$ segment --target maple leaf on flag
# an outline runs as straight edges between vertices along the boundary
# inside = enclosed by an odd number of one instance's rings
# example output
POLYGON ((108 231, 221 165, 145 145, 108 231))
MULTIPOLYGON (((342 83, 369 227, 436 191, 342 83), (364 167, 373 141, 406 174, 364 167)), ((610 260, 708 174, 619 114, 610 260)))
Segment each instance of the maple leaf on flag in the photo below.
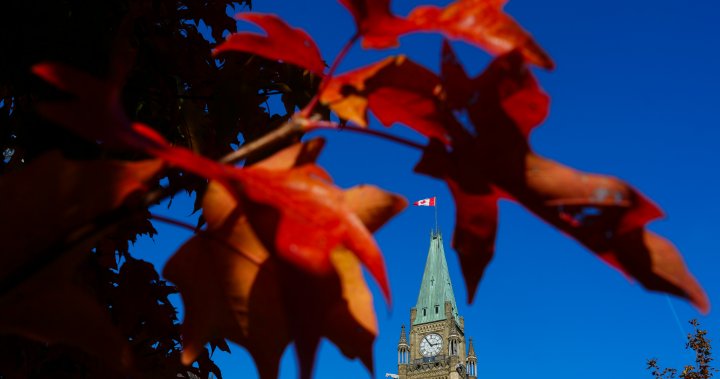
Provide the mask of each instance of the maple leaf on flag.
POLYGON ((449 131, 453 137, 451 147, 435 141, 429 144, 415 170, 446 181, 456 201, 457 221, 453 244, 459 254, 468 289, 469 299, 473 297, 483 271, 493 255, 497 218, 497 198, 508 198, 521 204, 539 217, 578 241, 607 263, 638 281, 647 288, 676 295, 687 299, 703 312, 709 310, 709 302, 703 290, 686 268, 680 254, 668 241, 644 228, 648 222, 661 216, 662 212, 640 192, 618 178, 581 172, 544 158, 533 152, 527 140, 530 131, 547 116, 549 101, 526 66, 520 52, 515 51, 496 58, 480 77, 469 79, 446 42, 444 49, 442 76, 449 93, 463 94, 452 99, 450 106, 466 111, 475 133, 463 128, 449 131))
POLYGON ((413 203, 413 205, 418 206, 435 206, 436 204, 436 197, 432 197, 430 198, 422 199, 417 201, 413 203))
MULTIPOLYGON (((310 377, 319 337, 325 336, 335 343, 346 356, 359 358, 372 371, 372 342, 377 333, 371 294, 363 278, 360 263, 353 252, 342 244, 335 245, 328 255, 328 267, 320 272, 308 270, 277 253, 260 238, 257 231, 265 225, 252 224, 245 205, 224 187, 212 182, 203 201, 203 213, 209 228, 186 243, 169 261, 164 271, 165 276, 177 284, 186 306, 186 315, 183 324, 184 362, 191 363, 208 340, 227 338, 246 347, 253 357, 262 378, 276 378, 279 359, 288 344, 294 341, 301 366, 301 378, 310 377)), ((404 199, 370 186, 359 186, 343 192, 343 202, 370 231, 376 230, 406 206, 404 199)), ((255 165, 267 170, 287 170, 313 162, 322 144, 314 140, 309 143, 295 145, 255 165)), ((317 239, 327 238, 321 235, 313 235, 317 239)))
POLYGON ((262 28, 268 34, 264 36, 254 33, 244 32, 234 33, 227 37, 226 41, 216 48, 213 53, 216 56, 225 53, 234 51, 245 52, 259 55, 272 60, 278 60, 304 68, 322 77, 325 66, 318 48, 310 36, 304 31, 298 28, 292 28, 276 15, 256 13, 241 13, 234 16, 239 20, 244 20, 255 24, 262 28))

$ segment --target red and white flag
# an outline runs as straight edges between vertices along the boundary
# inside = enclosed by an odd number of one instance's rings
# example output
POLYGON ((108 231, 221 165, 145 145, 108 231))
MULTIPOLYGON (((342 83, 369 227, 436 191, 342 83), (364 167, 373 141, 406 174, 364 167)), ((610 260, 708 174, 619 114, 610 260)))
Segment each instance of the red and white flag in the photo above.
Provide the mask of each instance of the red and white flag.
POLYGON ((436 197, 430 197, 432 198, 428 198, 420 200, 419 200, 413 203, 413 205, 418 206, 433 206, 433 208, 436 204, 436 197))

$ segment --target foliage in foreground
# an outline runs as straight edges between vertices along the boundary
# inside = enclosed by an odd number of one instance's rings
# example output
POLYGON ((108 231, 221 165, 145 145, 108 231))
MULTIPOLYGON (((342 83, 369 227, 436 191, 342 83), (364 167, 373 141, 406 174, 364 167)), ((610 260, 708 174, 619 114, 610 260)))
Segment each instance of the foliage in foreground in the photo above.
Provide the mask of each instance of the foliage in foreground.
MULTIPOLYGON (((501 9, 504 2, 492 0, 458 0, 444 7, 418 6, 406 16, 392 14, 388 0, 340 0, 356 20, 357 29, 328 69, 312 37, 271 14, 241 13, 236 18, 258 25, 266 34, 234 33, 219 45, 206 41, 194 26, 204 20, 216 40, 235 23, 223 14, 229 2, 117 0, 88 8, 71 2, 72 12, 48 6, 63 17, 49 19, 81 36, 88 31, 77 27, 77 17, 102 31, 92 39, 94 56, 81 49, 62 50, 70 42, 61 39, 10 67, 2 79, 2 142, 6 157, 0 179, 0 212, 17 216, 0 234, 9 246, 0 257, 0 306, 14 311, 0 316, 0 331, 50 343, 63 343, 90 354, 122 375, 151 376, 139 362, 150 353, 137 348, 139 339, 167 355, 168 362, 190 364, 205 356, 207 342, 224 348, 226 338, 249 349, 263 378, 275 377, 280 356, 290 342, 295 344, 303 377, 310 377, 319 340, 328 337, 347 357, 358 358, 372 371, 372 344, 378 331, 371 296, 361 272, 365 266, 390 302, 389 283, 382 254, 371 234, 407 206, 405 199, 367 184, 340 190, 316 160, 325 141, 300 138, 319 129, 339 129, 376 135, 420 150, 423 154, 414 171, 445 181, 455 199, 457 211, 453 245, 458 252, 471 300, 494 251, 499 198, 511 199, 582 244, 607 263, 651 289, 683 297, 705 312, 710 303, 672 243, 644 228, 663 212, 632 186, 614 177, 581 172, 536 154, 527 137, 547 116, 550 100, 533 75, 530 65, 552 70, 554 63, 527 31, 501 9), (127 255, 127 243, 141 233, 152 233, 149 207, 182 191, 196 192, 203 219, 196 228, 180 220, 164 220, 192 229, 195 234, 169 261, 162 272, 177 285, 186 307, 180 359, 175 333, 165 349, 149 317, 136 318, 128 331, 118 315, 118 306, 81 279, 88 259, 99 256, 111 273, 121 272, 133 259, 127 255), (348 50, 358 42, 365 48, 380 49, 396 46, 401 35, 429 31, 481 47, 495 58, 479 76, 470 79, 447 41, 443 42, 440 73, 434 73, 404 56, 394 56, 350 72, 335 73, 348 50), (429 139, 426 146, 368 127, 367 112, 372 112, 384 125, 403 124, 429 139), (264 101, 276 94, 281 96, 285 113, 271 115, 264 101), (152 329, 150 336, 136 337, 140 326, 152 329), (48 306, 58 311, 40 318, 48 306), (300 307, 314 312, 288 313, 300 307)), ((147 304, 149 310, 161 305, 171 334, 175 332, 174 312, 166 301, 168 291, 147 304)), ((124 301, 134 307, 143 302, 141 289, 121 281, 111 287, 129 291, 124 301)), ((150 275, 151 288, 163 290, 164 282, 150 275)), ((208 372, 209 362, 198 367, 208 372)))
MULTIPOLYGON (((689 322, 693 328, 693 332, 687 335, 686 349, 694 351, 695 357, 695 363, 685 366, 679 374, 679 378, 686 379, 708 379, 713 377, 715 372, 719 370, 711 365, 712 360, 713 362, 711 341, 707 336, 707 330, 701 329, 698 321, 694 319, 689 322)), ((648 369, 655 378, 660 379, 669 379, 677 377, 678 369, 672 368, 661 368, 656 359, 651 359, 647 361, 648 369)))

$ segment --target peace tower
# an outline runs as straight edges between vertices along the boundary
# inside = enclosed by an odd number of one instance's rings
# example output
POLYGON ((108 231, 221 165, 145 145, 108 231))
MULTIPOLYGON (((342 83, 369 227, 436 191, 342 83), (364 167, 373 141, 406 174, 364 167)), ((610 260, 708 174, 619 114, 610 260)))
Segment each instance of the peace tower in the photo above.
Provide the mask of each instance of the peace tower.
POLYGON ((410 321, 409 338, 403 324, 398 345, 398 379, 477 379, 477 361, 471 339, 468 344, 469 349, 467 352, 463 317, 459 316, 445 256, 442 238, 440 232, 432 232, 429 250, 416 306, 410 310, 410 321))

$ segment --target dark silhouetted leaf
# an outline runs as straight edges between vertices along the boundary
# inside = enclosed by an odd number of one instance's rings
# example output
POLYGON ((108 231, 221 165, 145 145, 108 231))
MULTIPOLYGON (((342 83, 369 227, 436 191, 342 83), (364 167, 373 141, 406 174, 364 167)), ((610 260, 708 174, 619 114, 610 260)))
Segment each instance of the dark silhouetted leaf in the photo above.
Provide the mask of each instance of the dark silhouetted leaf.
POLYGON ((687 298, 702 312, 709 310, 709 302, 701 287, 687 270, 679 253, 670 243, 645 229, 648 222, 661 216, 661 211, 640 193, 621 180, 607 176, 583 173, 539 156, 532 151, 527 140, 530 130, 543 120, 547 113, 549 101, 524 63, 520 52, 513 52, 499 57, 478 78, 468 79, 447 44, 443 59, 443 77, 448 93, 455 93, 450 105, 467 114, 475 132, 456 127, 450 131, 453 143, 449 148, 438 142, 430 144, 416 170, 446 180, 457 202, 458 216, 454 245, 459 252, 462 263, 474 265, 462 268, 467 280, 469 297, 472 298, 483 271, 493 252, 493 239, 497 214, 495 199, 503 197, 517 201, 541 218, 578 241, 608 263, 642 283, 648 289, 661 291, 687 298))

